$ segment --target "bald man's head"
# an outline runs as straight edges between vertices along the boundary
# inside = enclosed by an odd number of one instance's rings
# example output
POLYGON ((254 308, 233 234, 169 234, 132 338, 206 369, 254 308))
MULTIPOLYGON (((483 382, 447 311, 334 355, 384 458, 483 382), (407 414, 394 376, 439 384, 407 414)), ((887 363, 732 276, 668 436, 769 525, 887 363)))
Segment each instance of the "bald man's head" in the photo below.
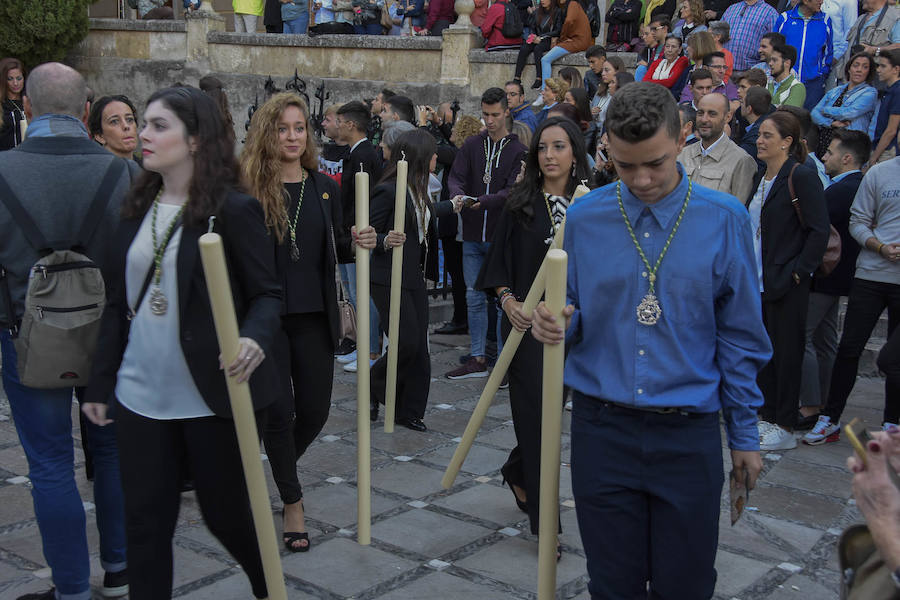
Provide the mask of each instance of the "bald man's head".
POLYGON ((88 90, 85 80, 77 71, 60 63, 52 62, 42 64, 31 71, 26 81, 27 97, 31 107, 32 116, 36 117, 46 114, 61 114, 68 115, 81 119, 84 114, 88 94, 88 90))
POLYGON ((719 93, 711 93, 704 96, 697 102, 696 121, 696 129, 703 142, 713 143, 722 136, 725 126, 730 116, 730 103, 725 96, 719 93))

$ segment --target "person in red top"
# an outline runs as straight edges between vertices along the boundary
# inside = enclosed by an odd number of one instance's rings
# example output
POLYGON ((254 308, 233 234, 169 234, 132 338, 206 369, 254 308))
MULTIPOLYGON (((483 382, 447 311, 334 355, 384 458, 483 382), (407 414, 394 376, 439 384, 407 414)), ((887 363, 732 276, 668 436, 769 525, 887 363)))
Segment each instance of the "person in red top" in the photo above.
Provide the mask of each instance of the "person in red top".
POLYGON ((684 70, 689 64, 687 57, 681 55, 682 42, 680 38, 674 35, 668 35, 665 41, 664 52, 662 56, 652 62, 643 78, 644 82, 654 82, 670 89, 680 78, 684 70))
POLYGON ((431 0, 428 4, 428 13, 424 35, 441 36, 443 31, 455 21, 456 17, 454 5, 454 0, 431 0))
POLYGON ((542 74, 545 79, 552 76, 552 62, 568 54, 582 52, 591 46, 594 42, 588 18, 584 9, 578 0, 558 0, 560 9, 563 13, 561 30, 558 36, 550 36, 559 38, 557 44, 541 58, 542 74))
MULTIPOLYGON (((484 21, 481 26, 481 31, 486 41, 485 46, 485 51, 514 50, 518 50, 522 41, 521 36, 513 38, 508 38, 503 35, 502 30, 505 20, 505 10, 507 2, 503 0, 497 0, 488 10, 484 21)), ((512 10, 518 10, 514 5, 512 10)))

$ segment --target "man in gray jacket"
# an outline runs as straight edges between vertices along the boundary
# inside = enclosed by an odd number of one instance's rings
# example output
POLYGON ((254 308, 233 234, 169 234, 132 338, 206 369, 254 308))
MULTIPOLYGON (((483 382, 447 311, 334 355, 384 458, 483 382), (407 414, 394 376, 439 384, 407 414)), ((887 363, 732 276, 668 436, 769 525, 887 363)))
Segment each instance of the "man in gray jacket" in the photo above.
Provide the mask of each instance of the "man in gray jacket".
POLYGON ((731 140, 724 132, 725 125, 731 120, 732 114, 728 100, 723 94, 711 93, 702 97, 697 104, 695 127, 700 138, 700 143, 685 146, 678 156, 678 160, 683 166, 687 175, 697 184, 733 195, 743 204, 750 194, 757 169, 756 160, 731 140))
MULTIPOLYGON (((17 356, 13 338, 24 310, 24 301, 30 270, 41 255, 27 240, 5 204, 0 201, 0 266, 13 306, 0 298, 0 351, 2 355, 2 380, 22 447, 28 461, 35 515, 40 532, 44 555, 51 570, 56 589, 24 596, 18 600, 88 600, 92 597, 89 581, 90 571, 85 512, 74 478, 74 444, 71 419, 74 389, 35 389, 21 384, 17 370, 17 356)), ((25 141, 15 149, 0 154, 0 174, 46 240, 71 240, 77 235, 104 176, 114 161, 122 161, 92 141, 82 122, 87 118, 87 88, 84 79, 74 70, 57 62, 37 66, 28 77, 25 110, 30 122, 25 141)), ((124 512, 114 428, 88 424, 82 434, 87 436, 94 464, 94 501, 100 540, 101 564, 106 572, 101 593, 108 597, 124 596, 128 591, 125 550, 124 512)), ((106 210, 91 240, 86 242, 85 255, 99 263, 117 224, 120 207, 137 165, 127 165, 106 204, 106 210)))
MULTIPOLYGON (((851 288, 844 326, 833 369, 827 403, 812 431, 803 438, 806 443, 814 445, 837 440, 839 436, 839 421, 855 382, 860 356, 882 312, 887 308, 891 325, 895 324, 900 312, 900 156, 869 168, 858 189, 850 213, 849 232, 861 247, 851 288)), ((900 330, 894 327, 878 358, 878 367, 886 373, 885 390, 885 405, 882 421, 885 429, 898 424, 900 418, 900 330)))

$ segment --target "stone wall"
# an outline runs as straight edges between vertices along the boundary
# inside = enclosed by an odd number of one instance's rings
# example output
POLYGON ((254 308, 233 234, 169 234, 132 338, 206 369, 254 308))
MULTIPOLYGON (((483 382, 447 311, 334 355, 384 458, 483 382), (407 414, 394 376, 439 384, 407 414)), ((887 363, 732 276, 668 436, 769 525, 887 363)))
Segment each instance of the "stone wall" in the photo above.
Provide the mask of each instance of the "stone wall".
MULTIPOLYGON (((243 139, 248 106, 264 98, 264 83, 270 75, 280 90, 296 73, 305 81, 314 112, 319 104, 313 99, 315 88, 324 82, 329 95, 325 105, 363 98, 373 98, 384 86, 408 96, 418 105, 458 100, 464 113, 477 115, 480 111, 479 98, 485 88, 502 85, 512 77, 517 52, 484 52, 480 33, 470 26, 454 26, 444 32, 443 38, 430 37, 408 38, 386 36, 326 35, 316 37, 275 34, 238 34, 225 31, 225 19, 217 13, 203 12, 187 15, 184 21, 145 21, 92 18, 88 36, 70 54, 67 61, 84 74, 97 95, 125 93, 141 108, 154 90, 177 83, 195 85, 203 75, 214 74, 223 81, 230 100, 238 141, 243 139)), ((554 72, 569 64, 586 71, 587 63, 582 53, 565 57, 554 65, 554 72)), ((523 76, 526 86, 534 79, 534 68, 529 64, 523 76)), ((634 54, 622 56, 628 66, 634 63, 634 54)))

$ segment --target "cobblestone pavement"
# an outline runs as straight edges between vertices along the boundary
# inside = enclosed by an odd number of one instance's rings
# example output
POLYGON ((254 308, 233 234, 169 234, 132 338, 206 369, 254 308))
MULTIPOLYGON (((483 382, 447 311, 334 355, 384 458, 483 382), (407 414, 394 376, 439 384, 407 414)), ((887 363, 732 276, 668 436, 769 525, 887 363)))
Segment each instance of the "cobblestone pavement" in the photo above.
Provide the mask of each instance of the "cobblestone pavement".
MULTIPOLYGON (((356 509, 355 376, 336 368, 332 412, 324 431, 298 464, 313 547, 306 554, 281 553, 290 599, 309 599, 528 599, 535 598, 537 545, 507 488, 502 487, 499 469, 514 441, 507 392, 500 392, 454 487, 444 491, 439 482, 485 381, 480 379, 451 382, 442 377, 468 348, 466 336, 435 336, 432 341, 432 389, 426 418, 428 433, 415 433, 399 426, 393 434, 384 434, 380 420, 372 433, 372 546, 362 547, 355 542, 356 509)), ((758 488, 751 493, 748 511, 735 528, 729 525, 726 498, 722 503, 716 600, 837 599, 839 578, 835 553, 836 538, 843 527, 861 519, 851 498, 850 477, 843 465, 851 447, 844 442, 768 454, 758 488)), ((9 406, 0 391, 0 600, 10 600, 28 592, 48 589, 50 582, 33 513, 25 458, 9 416, 9 406)), ((175 540, 175 597, 193 600, 223 600, 252 598, 245 576, 203 525, 193 494, 184 494, 175 540)), ((577 530, 568 463, 561 467, 562 559, 558 566, 558 598, 588 599, 584 554, 577 530)), ((859 379, 848 407, 846 417, 861 416, 871 427, 879 426, 884 384, 878 379, 859 379)), ((88 535, 92 548, 93 584, 98 587, 101 579, 90 487, 86 481, 80 447, 76 442, 76 474, 88 514, 88 535)), ((266 467, 273 510, 281 506, 266 467)), ((568 461, 568 433, 563 434, 563 461, 568 461)), ((568 412, 563 427, 568 431, 568 412)))

